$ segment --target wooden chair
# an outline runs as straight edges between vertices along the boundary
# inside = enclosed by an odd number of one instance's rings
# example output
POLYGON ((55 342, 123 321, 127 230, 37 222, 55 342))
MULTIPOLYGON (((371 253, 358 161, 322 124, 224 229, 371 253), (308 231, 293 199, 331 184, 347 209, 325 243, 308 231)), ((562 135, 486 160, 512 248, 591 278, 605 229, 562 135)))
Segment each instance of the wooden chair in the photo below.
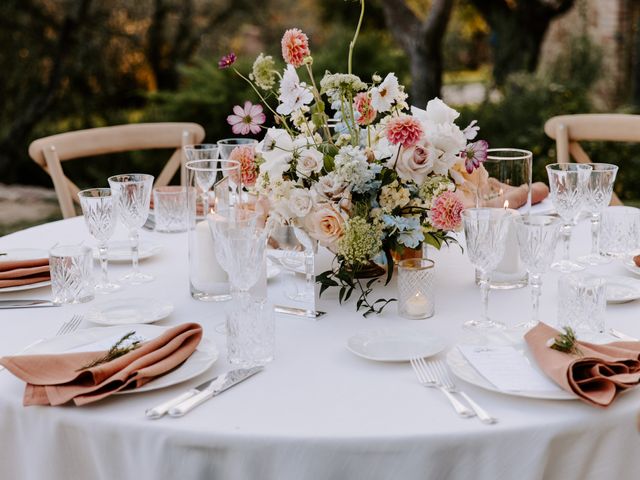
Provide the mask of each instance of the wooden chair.
POLYGON ((177 148, 155 180, 155 186, 166 186, 179 169, 181 173, 181 184, 186 182, 182 145, 201 143, 205 135, 203 127, 195 123, 143 123, 136 124, 105 127, 69 132, 50 136, 33 141, 29 147, 29 156, 51 176, 64 219, 76 215, 73 201, 78 202, 77 193, 79 189, 63 172, 61 162, 84 157, 138 150, 177 148))
MULTIPOLYGON (((557 158, 559 163, 568 163, 571 155, 578 163, 591 163, 590 158, 578 142, 585 141, 640 142, 640 115, 618 114, 579 114, 577 115, 565 115, 553 117, 546 122, 544 128, 546 134, 551 138, 556 140, 557 158)), ((622 203, 614 193, 612 197, 611 205, 621 205, 622 203)))

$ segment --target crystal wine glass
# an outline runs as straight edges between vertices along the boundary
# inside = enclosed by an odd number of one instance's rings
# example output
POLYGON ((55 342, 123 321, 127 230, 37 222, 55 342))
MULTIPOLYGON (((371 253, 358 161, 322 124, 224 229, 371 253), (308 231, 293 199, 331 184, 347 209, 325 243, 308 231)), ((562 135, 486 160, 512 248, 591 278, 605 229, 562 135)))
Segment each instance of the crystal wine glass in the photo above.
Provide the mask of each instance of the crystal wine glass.
POLYGON ((217 169, 218 147, 214 144, 197 144, 193 145, 186 145, 182 148, 189 163, 196 161, 201 161, 195 165, 200 168, 194 171, 194 179, 199 195, 199 199, 203 206, 204 212, 209 212, 209 198, 207 194, 215 182, 220 179, 218 177, 219 172, 217 169))
POLYGON ((584 269, 584 266, 570 260, 570 244, 572 228, 576 223, 580 214, 585 197, 591 169, 591 165, 567 163, 557 163, 546 166, 549 182, 552 204, 563 221, 561 231, 564 247, 562 260, 551 265, 552 269, 564 273, 568 273, 584 269))
POLYGON ((108 274, 108 249, 107 242, 112 236, 115 230, 117 218, 117 210, 116 201, 110 188, 94 188, 85 190, 78 193, 84 218, 88 231, 98 242, 98 249, 101 267, 101 279, 94 287, 95 293, 110 293, 118 290, 122 287, 114 282, 109 281, 108 274))
POLYGON ((151 192, 154 177, 146 174, 123 174, 114 176, 108 178, 112 191, 116 194, 118 210, 122 221, 129 231, 129 236, 131 244, 132 264, 132 271, 120 279, 123 283, 136 284, 152 281, 154 276, 139 271, 138 263, 139 259, 139 230, 146 221, 149 213, 151 192))
POLYGON ((231 154, 236 148, 241 147, 250 147, 255 148, 258 144, 258 140, 254 139, 244 138, 229 138, 227 139, 222 139, 217 142, 219 157, 226 160, 230 158, 231 154))
POLYGON ((591 224, 592 242, 591 253, 578 258, 578 261, 590 265, 598 265, 610 262, 611 259, 600 254, 600 246, 601 218, 602 211, 609 205, 618 168, 616 165, 601 163, 591 163, 592 169, 587 186, 585 205, 591 214, 591 224))
POLYGON ((479 272, 479 283, 481 291, 482 305, 482 314, 480 320, 473 319, 465 322, 464 327, 493 328, 505 328, 504 324, 490 319, 488 313, 488 296, 490 288, 490 274, 496 267, 504 255, 506 237, 510 217, 504 209, 498 208, 469 208, 462 211, 462 216, 466 241, 466 247, 469 258, 479 272))
POLYGON ((285 294, 289 299, 300 302, 306 302, 313 301, 315 293, 314 254, 317 249, 317 241, 313 239, 301 228, 290 225, 279 225, 272 228, 268 246, 272 247, 271 258, 276 258, 280 264, 284 267, 287 277, 285 294), (304 274, 304 282, 298 277, 304 274))
POLYGON ((518 240, 520 257, 527 269, 529 282, 531 289, 532 313, 530 321, 515 326, 527 330, 539 324, 539 305, 542 285, 541 276, 547 272, 554 258, 561 221, 556 217, 542 215, 536 216, 527 215, 514 218, 514 223, 518 240))

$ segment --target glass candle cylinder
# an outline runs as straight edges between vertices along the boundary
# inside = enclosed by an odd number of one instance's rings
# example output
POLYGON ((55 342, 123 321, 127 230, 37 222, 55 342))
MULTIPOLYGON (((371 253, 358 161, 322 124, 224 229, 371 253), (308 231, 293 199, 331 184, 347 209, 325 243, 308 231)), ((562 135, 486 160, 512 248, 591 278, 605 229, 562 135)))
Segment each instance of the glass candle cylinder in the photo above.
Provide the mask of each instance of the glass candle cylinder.
POLYGON ((424 258, 414 258, 400 261, 398 265, 398 312, 400 316, 410 319, 423 319, 433 316, 435 303, 434 286, 435 275, 434 274, 434 261, 424 258))
MULTIPOLYGON (((487 172, 478 185, 477 198, 477 207, 505 208, 515 218, 519 213, 529 215, 531 204, 532 170, 532 152, 525 150, 510 148, 497 148, 488 150, 487 160, 481 166, 487 172)), ((527 284, 527 275, 525 267, 520 260, 518 245, 514 228, 510 227, 507 236, 505 252, 502 260, 491 276, 491 288, 502 289, 521 288, 527 284)))

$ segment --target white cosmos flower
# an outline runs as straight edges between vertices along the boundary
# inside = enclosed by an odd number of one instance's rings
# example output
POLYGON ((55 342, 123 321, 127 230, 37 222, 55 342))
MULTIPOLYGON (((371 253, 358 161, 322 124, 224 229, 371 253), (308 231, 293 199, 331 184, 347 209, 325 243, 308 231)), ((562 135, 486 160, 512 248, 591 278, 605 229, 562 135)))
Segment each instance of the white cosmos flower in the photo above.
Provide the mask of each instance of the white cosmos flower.
POLYGON ((276 108, 277 113, 284 115, 288 115, 301 108, 305 105, 311 103, 313 99, 313 95, 305 83, 301 82, 293 65, 288 65, 283 75, 280 85, 280 93, 278 100, 282 103, 276 108))
POLYGON ((398 80, 394 73, 389 73, 379 85, 371 89, 371 104, 376 111, 381 112, 385 112, 390 110, 393 103, 400 98, 401 92, 398 80))

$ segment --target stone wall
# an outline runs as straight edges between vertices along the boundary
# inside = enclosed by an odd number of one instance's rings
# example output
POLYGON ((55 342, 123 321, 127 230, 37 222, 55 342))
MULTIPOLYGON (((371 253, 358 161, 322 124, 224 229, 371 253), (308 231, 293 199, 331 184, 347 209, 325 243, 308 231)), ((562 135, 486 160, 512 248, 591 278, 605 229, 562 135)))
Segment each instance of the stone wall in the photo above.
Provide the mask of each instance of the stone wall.
POLYGON ((637 53, 634 47, 638 20, 640 16, 640 2, 633 0, 576 0, 576 5, 566 14, 552 23, 543 44, 541 60, 541 68, 545 68, 559 53, 561 49, 566 48, 572 35, 578 34, 584 27, 596 46, 597 44, 601 50, 603 55, 602 75, 594 89, 594 100, 601 109, 613 109, 630 101, 633 82, 634 57, 637 53))

